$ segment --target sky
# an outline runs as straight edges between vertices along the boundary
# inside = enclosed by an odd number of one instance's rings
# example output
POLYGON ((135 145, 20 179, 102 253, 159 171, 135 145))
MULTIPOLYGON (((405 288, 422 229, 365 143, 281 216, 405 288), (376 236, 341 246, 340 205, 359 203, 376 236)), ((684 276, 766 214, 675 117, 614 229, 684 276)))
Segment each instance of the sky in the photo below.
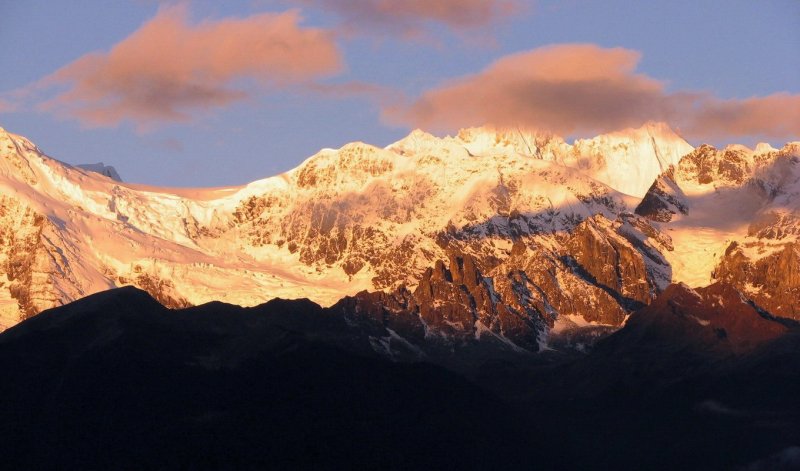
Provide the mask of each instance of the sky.
POLYGON ((126 181, 163 186, 235 186, 290 170, 317 151, 357 140, 384 147, 418 127, 442 136, 470 126, 518 127, 551 131, 566 137, 587 137, 652 121, 665 121, 694 145, 769 142, 778 147, 787 141, 800 140, 800 0, 710 0, 645 2, 629 0, 246 0, 173 2, 150 0, 0 0, 0 41, 3 45, 0 81, 0 127, 29 138, 48 155, 71 164, 103 162, 114 166, 126 181))

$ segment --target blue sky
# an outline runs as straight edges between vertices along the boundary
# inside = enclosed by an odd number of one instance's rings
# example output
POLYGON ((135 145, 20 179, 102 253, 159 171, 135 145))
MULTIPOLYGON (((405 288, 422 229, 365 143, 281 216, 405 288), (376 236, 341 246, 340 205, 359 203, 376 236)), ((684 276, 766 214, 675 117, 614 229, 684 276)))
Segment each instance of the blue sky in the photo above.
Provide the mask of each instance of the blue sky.
POLYGON ((323 147, 337 147, 354 139, 384 146, 421 125, 441 133, 467 125, 516 123, 578 136, 604 130, 603 125, 634 124, 636 120, 661 119, 684 131, 692 144, 769 141, 776 145, 800 138, 800 2, 792 0, 754 1, 584 1, 446 0, 433 7, 418 0, 396 1, 388 8, 384 0, 301 0, 191 1, 176 5, 153 1, 30 0, 0 3, 0 36, 4 73, 0 75, 0 126, 34 140, 47 154, 69 163, 104 162, 115 166, 127 181, 169 186, 215 186, 240 184, 288 170, 323 147), (98 77, 129 80, 138 70, 159 71, 188 54, 180 39, 152 49, 132 46, 143 25, 158 23, 157 17, 165 24, 152 38, 176 24, 197 44, 213 45, 230 39, 246 49, 263 30, 290 44, 289 58, 270 52, 232 59, 191 58, 180 70, 201 77, 202 95, 174 89, 197 84, 179 80, 147 96, 174 102, 168 107, 151 101, 139 103, 141 87, 163 87, 168 73, 135 77, 123 87, 106 84, 97 89, 98 77), (562 110, 548 109, 554 85, 558 95, 580 96, 562 110), (503 107, 488 112, 475 97, 482 94, 503 107), (622 103, 597 112, 597 103, 607 103, 609 95, 622 103), (109 52, 120 43, 132 45, 115 59, 109 52), (561 81, 555 85, 539 70, 555 70, 561 81), (99 53, 90 67, 76 61, 93 52, 99 53), (278 27, 266 13, 271 12, 290 26, 278 27), (132 71, 118 64, 130 60, 132 71), (509 77, 508 70, 519 71, 519 77, 509 77), (297 66, 292 74, 277 71, 297 66), (572 94, 576 82, 586 85, 572 94), (107 100, 123 100, 110 108, 107 100))

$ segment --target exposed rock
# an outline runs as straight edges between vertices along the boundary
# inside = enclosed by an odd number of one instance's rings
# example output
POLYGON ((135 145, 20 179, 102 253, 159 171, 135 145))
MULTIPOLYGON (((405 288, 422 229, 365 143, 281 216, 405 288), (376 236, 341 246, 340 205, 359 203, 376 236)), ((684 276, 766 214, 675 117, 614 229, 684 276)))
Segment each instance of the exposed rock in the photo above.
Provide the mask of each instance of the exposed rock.
POLYGON ((734 242, 729 245, 715 272, 715 278, 731 284, 747 294, 758 306, 777 316, 800 320, 800 242, 787 242, 780 248, 776 249, 770 253, 754 260, 747 256, 746 248, 734 242))
POLYGON ((189 307, 193 305, 185 298, 176 293, 174 285, 171 281, 162 279, 156 276, 145 273, 141 273, 135 279, 135 285, 145 291, 160 303, 166 307, 173 309, 180 309, 189 307))
POLYGON ((459 345, 490 341, 511 350, 538 351, 539 339, 545 327, 540 318, 524 315, 505 303, 503 298, 494 290, 492 278, 484 277, 477 266, 476 259, 470 255, 451 253, 447 262, 439 260, 425 272, 413 293, 402 287, 391 293, 360 293, 353 297, 346 297, 330 309, 343 312, 346 318, 356 321, 366 321, 392 330, 408 341, 422 345, 423 341, 448 345, 459 345))
POLYGON ((670 169, 655 180, 645 196, 636 208, 635 213, 654 221, 663 222, 669 222, 676 213, 688 214, 688 203, 686 196, 674 180, 674 167, 670 167, 670 169))
POLYGON ((94 172, 107 177, 113 180, 119 182, 123 182, 119 174, 116 169, 112 166, 108 166, 101 162, 98 163, 90 164, 83 164, 77 165, 78 168, 89 171, 94 172))
POLYGON ((541 246, 534 245, 521 250, 516 250, 513 256, 493 271, 496 289, 515 310, 523 315, 541 319, 541 322, 551 328, 559 316, 582 315, 588 320, 617 325, 624 319, 625 312, 610 295, 598 287, 588 282, 574 271, 559 255, 541 246))
POLYGON ((711 145, 704 144, 682 158, 679 163, 677 172, 683 177, 690 177, 700 184, 706 184, 713 183, 717 185, 725 184, 730 185, 741 185, 751 176, 754 162, 752 152, 739 148, 730 148, 720 151, 711 145))
POLYGON ((614 296, 622 306, 632 310, 650 302, 651 298, 652 286, 648 279, 648 273, 642 256, 628 241, 609 229, 609 221, 601 216, 595 216, 579 225, 571 235, 566 245, 568 255, 564 255, 568 264, 572 265, 591 282, 614 296))
POLYGON ((747 236, 759 239, 767 239, 779 241, 787 238, 800 236, 800 217, 795 213, 779 209, 773 209, 761 213, 748 225, 747 236))
POLYGON ((48 296, 52 289, 50 258, 42 238, 43 230, 47 222, 45 218, 17 200, 0 195, 0 279, 8 280, 8 292, 12 298, 16 300, 19 320, 28 318, 43 310, 60 304, 55 296, 48 296))
POLYGON ((390 329, 410 342, 420 345, 423 340, 453 345, 487 342, 505 343, 507 348, 534 351, 541 349, 551 328, 561 316, 584 319, 596 329, 601 325, 604 336, 619 327, 631 311, 649 302, 658 288, 643 255, 628 238, 642 242, 637 236, 646 239, 629 221, 642 228, 649 227, 644 219, 631 215, 629 220, 614 223, 598 216, 581 223, 563 244, 564 252, 522 240, 515 243, 508 258, 482 269, 480 259, 460 249, 457 239, 444 244, 448 257, 447 261, 440 260, 425 271, 413 293, 402 287, 390 293, 363 293, 343 299, 333 309, 342 311, 348 319, 390 329), (629 232, 627 238, 619 233, 624 228, 629 232))

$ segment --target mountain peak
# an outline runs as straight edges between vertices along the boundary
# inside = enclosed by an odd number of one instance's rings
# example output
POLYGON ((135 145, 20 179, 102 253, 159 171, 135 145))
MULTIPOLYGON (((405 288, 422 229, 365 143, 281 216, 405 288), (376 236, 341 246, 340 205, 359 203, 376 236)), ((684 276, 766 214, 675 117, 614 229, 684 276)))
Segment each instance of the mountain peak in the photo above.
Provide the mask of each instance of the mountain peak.
POLYGON ((405 139, 426 140, 434 140, 439 138, 419 128, 415 128, 405 139))
POLYGON ((550 132, 520 127, 498 127, 486 126, 461 129, 454 137, 439 138, 416 128, 406 137, 386 148, 401 155, 422 154, 434 154, 472 156, 524 156, 552 162, 577 169, 618 191, 639 198, 643 197, 656 178, 671 166, 676 165, 683 156, 692 152, 694 148, 664 122, 648 122, 637 128, 631 128, 576 141, 571 146, 560 137, 550 132))
POLYGON ((638 128, 631 128, 597 136, 593 138, 576 140, 573 146, 573 151, 590 166, 593 161, 603 161, 606 165, 596 173, 595 178, 624 193, 638 197, 643 197, 657 177, 679 162, 683 156, 692 152, 694 148, 666 124, 658 122, 649 122, 638 128))
POLYGON ((85 170, 93 172, 107 177, 113 180, 119 182, 123 182, 120 176, 114 167, 105 165, 102 161, 98 163, 90 164, 82 164, 76 165, 76 167, 85 170))
POLYGON ((399 148, 403 148, 407 149, 417 147, 421 144, 427 144, 444 141, 443 139, 421 129, 416 128, 403 138, 385 147, 388 149, 399 148))
POLYGON ((748 155, 753 154, 753 150, 746 146, 741 144, 728 144, 724 149, 724 151, 728 152, 729 151, 743 153, 748 155))
POLYGON ((780 152, 787 155, 796 156, 800 156, 800 141, 792 141, 785 144, 780 150, 780 152))
POLYGON ((473 154, 479 154, 490 153, 494 150, 505 151, 511 151, 523 155, 535 156, 543 159, 542 148, 549 146, 566 146, 563 139, 549 132, 529 128, 515 127, 501 127, 484 126, 480 127, 466 128, 460 130, 454 138, 473 154))
POLYGON ((387 146, 385 149, 396 153, 402 155, 434 153, 442 151, 455 152, 463 152, 463 148, 450 137, 441 138, 420 129, 415 129, 405 137, 387 146))
POLYGON ((764 142, 759 142, 756 146, 754 150, 755 154, 758 155, 764 154, 777 151, 771 144, 764 142))
POLYGON ((661 121, 648 121, 640 128, 646 129, 652 135, 658 135, 664 137, 669 137, 674 138, 683 139, 668 123, 661 121))
MULTIPOLYGON (((652 121, 648 121, 638 127, 633 127, 599 135, 587 140, 602 140, 603 138, 610 139, 629 139, 633 140, 648 139, 653 139, 662 143, 672 143, 691 147, 670 125, 664 122, 652 121)), ((575 142, 585 141, 580 139, 575 142)))

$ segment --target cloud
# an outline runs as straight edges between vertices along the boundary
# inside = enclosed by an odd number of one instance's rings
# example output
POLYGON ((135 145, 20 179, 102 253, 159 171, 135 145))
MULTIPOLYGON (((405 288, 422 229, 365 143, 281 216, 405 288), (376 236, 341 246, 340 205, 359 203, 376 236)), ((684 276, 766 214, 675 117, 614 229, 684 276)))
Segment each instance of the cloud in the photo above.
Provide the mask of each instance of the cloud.
POLYGON ((301 27, 299 12, 291 11, 280 14, 260 14, 242 18, 230 18, 189 24, 186 6, 169 6, 161 9, 154 17, 108 52, 87 54, 38 82, 34 88, 49 90, 55 87, 66 87, 59 94, 39 105, 42 109, 76 118, 89 126, 114 126, 127 119, 144 127, 156 122, 188 122, 195 113, 223 106, 248 97, 252 90, 269 90, 297 85, 337 73, 342 67, 341 55, 330 33, 321 29, 301 27))
POLYGON ((705 135, 726 137, 747 135, 761 138, 792 139, 800 138, 800 94, 778 93, 767 96, 736 100, 723 100, 711 97, 705 99, 694 113, 690 114, 687 121, 687 129, 690 133, 701 137, 705 135))
POLYGON ((12 103, 2 98, 0 98, 0 113, 10 113, 16 111, 17 107, 12 103))
POLYGON ((381 31, 398 32, 406 34, 417 34, 432 25, 440 24, 454 31, 462 31, 484 28, 523 10, 520 0, 293 0, 295 4, 317 7, 340 15, 344 20, 346 26, 351 29, 359 29, 365 27, 380 28, 381 31))
POLYGON ((366 99, 379 105, 388 106, 402 101, 403 97, 401 92, 395 88, 362 81, 349 81, 338 83, 318 83, 310 84, 305 88, 310 92, 316 92, 320 97, 339 99, 353 98, 353 97, 366 99))
POLYGON ((687 137, 709 138, 749 135, 780 138, 800 135, 800 95, 778 94, 741 100, 724 100, 706 92, 688 91, 668 92, 665 82, 635 72, 641 56, 639 52, 622 48, 605 48, 591 44, 564 44, 544 47, 502 58, 478 73, 448 81, 424 93, 411 103, 384 107, 383 116, 387 122, 440 131, 452 131, 459 128, 487 124, 497 126, 521 126, 552 131, 564 135, 597 133, 639 125, 649 120, 665 121, 678 128, 687 137))
POLYGON ((156 142, 156 146, 160 149, 176 153, 183 152, 184 148, 183 143, 179 140, 175 138, 165 138, 156 142))

